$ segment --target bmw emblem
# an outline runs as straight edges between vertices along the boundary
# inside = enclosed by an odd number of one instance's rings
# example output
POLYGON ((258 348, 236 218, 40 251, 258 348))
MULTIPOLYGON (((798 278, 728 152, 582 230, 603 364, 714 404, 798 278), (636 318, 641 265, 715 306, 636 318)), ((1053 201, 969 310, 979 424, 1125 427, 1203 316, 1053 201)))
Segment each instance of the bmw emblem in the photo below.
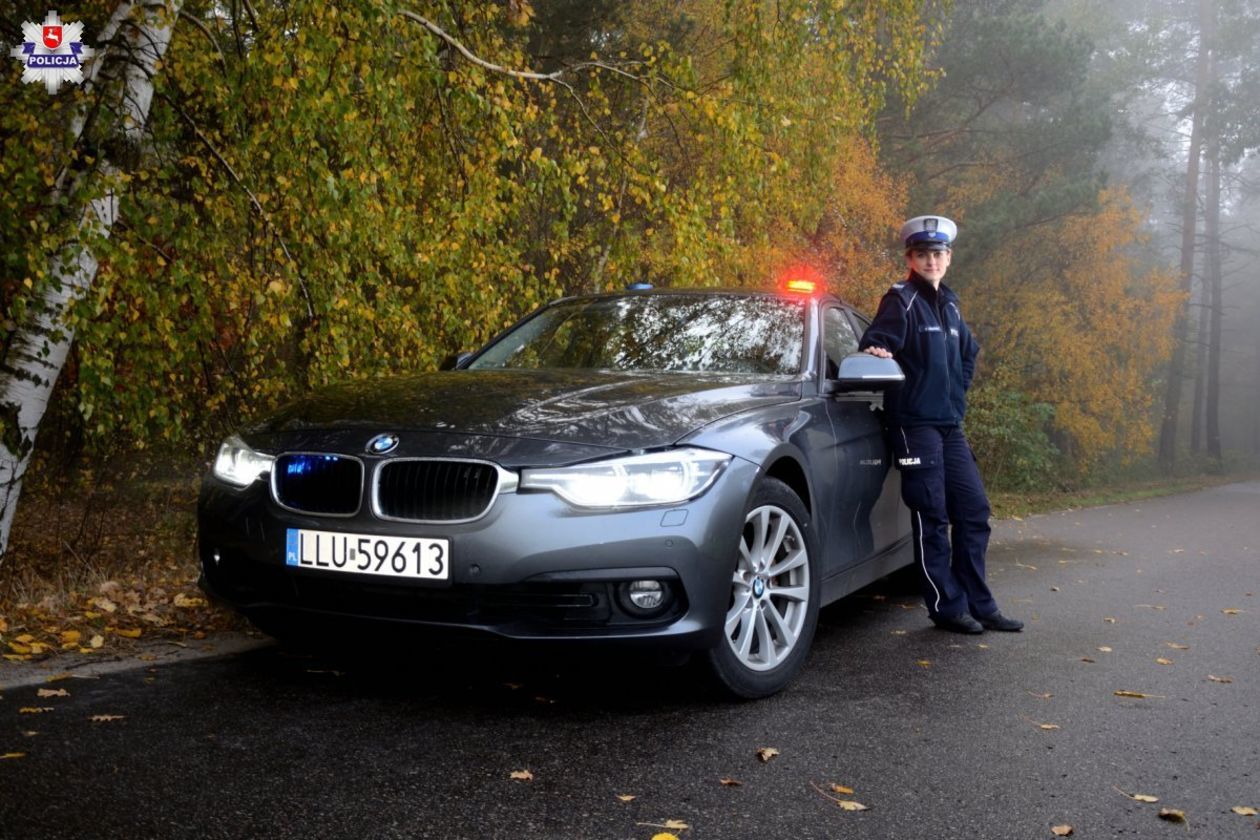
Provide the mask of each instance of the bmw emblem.
POLYGON ((377 455, 383 455, 387 454, 395 449, 399 443, 399 439, 397 435, 390 433, 385 433, 376 436, 369 441, 365 450, 370 454, 377 455))

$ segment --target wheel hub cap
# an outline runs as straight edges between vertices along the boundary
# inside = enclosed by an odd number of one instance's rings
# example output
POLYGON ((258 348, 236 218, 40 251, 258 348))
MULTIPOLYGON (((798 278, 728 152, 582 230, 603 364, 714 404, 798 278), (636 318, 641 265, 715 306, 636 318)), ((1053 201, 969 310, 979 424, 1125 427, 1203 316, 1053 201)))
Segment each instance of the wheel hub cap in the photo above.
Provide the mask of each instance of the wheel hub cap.
POLYGON ((760 598, 764 595, 765 589, 765 583, 762 577, 758 577, 753 580, 752 591, 755 598, 760 598))

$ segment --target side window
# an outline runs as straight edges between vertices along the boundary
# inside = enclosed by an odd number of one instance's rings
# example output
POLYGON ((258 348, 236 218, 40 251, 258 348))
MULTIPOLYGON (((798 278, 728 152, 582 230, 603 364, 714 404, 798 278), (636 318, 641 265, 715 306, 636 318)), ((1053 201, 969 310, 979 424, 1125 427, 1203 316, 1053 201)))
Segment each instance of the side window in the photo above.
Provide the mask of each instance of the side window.
POLYGON ((823 318, 823 340, 826 357, 825 374, 827 378, 834 378, 838 375, 839 363, 845 356, 857 351, 859 338, 842 308, 832 307, 825 310, 823 318))

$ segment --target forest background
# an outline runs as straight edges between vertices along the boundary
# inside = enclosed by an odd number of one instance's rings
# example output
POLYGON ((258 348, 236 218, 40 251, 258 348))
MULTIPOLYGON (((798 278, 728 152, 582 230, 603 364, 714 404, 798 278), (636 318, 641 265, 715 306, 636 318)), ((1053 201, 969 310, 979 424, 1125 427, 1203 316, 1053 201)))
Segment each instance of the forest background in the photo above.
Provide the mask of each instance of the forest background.
MULTIPOLYGON (((905 216, 940 211, 961 227, 950 279, 984 348, 967 427, 991 486, 1012 491, 1085 486, 1119 474, 1161 476, 1255 465, 1260 447, 1260 281, 1255 270, 1260 4, 1257 0, 778 0, 603 0, 321 3, 233 0, 148 6, 95 1, 60 10, 63 21, 82 20, 101 67, 90 85, 22 85, 16 60, 0 88, 0 310, 4 339, 0 406, 6 511, 0 541, 0 604, 30 603, 50 580, 63 590, 97 586, 138 563, 160 569, 166 583, 142 598, 159 626, 172 592, 192 603, 195 478, 226 433, 299 393, 336 380, 432 369, 446 353, 474 347, 549 298, 646 281, 665 286, 772 286, 785 267, 811 264, 837 293, 869 311, 904 268, 894 231, 905 216), (31 380, 31 334, 65 345, 34 423, 13 394, 31 380), (135 57, 156 31, 170 41, 148 71, 135 57), (137 74, 153 97, 137 110, 137 74)), ((43 5, 0 3, 0 41, 21 44, 21 22, 43 20, 43 5)))

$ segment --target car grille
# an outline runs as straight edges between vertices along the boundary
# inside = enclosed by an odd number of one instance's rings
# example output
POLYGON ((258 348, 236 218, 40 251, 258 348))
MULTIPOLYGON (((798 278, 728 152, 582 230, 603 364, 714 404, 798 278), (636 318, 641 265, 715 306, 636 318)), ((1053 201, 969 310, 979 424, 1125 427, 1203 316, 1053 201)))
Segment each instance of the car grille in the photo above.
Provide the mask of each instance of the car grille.
POLYGON ((381 516, 394 519, 435 522, 472 520, 482 516, 494 501, 499 485, 499 472, 493 463, 443 460, 396 459, 381 464, 377 480, 377 511, 381 516))
POLYGON ((338 455, 311 453, 288 453, 278 457, 273 467, 273 491, 277 502, 285 507, 305 513, 341 516, 353 515, 359 509, 363 483, 363 464, 356 459, 338 455))

